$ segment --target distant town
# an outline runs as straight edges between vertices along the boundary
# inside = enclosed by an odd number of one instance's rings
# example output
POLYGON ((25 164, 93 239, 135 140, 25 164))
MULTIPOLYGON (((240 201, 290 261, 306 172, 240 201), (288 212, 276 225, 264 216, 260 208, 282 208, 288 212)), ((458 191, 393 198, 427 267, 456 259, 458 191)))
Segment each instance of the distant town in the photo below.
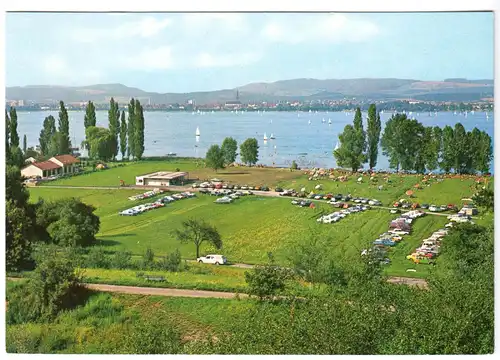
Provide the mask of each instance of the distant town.
MULTIPOLYGON (((223 103, 198 104, 193 100, 189 100, 185 103, 161 104, 154 104, 146 99, 139 98, 143 103, 144 111, 184 111, 188 112, 197 111, 308 111, 351 111, 359 107, 365 112, 371 103, 375 103, 378 109, 386 111, 418 111, 422 112, 431 111, 493 111, 493 98, 472 102, 436 101, 406 100, 383 101, 347 99, 339 100, 288 101, 266 102, 255 102, 227 101, 223 103)), ((16 100, 6 100, 6 108, 16 107, 17 111, 57 111, 59 107, 57 102, 42 104, 18 99, 16 100)), ((69 102, 65 105, 69 111, 83 111, 87 103, 83 102, 69 102)), ((109 103, 94 103, 96 110, 109 110, 109 103)), ((120 105, 120 110, 126 110, 127 101, 123 101, 120 105)))

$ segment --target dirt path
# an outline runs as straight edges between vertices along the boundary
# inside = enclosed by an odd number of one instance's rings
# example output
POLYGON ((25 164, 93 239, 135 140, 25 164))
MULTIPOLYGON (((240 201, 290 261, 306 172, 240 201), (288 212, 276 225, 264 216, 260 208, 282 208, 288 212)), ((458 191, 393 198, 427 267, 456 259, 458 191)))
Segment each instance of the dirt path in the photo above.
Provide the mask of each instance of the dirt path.
MULTIPOLYGON (((236 293, 215 291, 195 290, 177 289, 165 288, 143 287, 98 284, 84 284, 88 288, 94 290, 106 292, 111 292, 131 294, 152 295, 160 296, 177 297, 211 298, 231 299, 237 295, 236 293)), ((242 298, 247 298, 248 294, 237 294, 242 298)))

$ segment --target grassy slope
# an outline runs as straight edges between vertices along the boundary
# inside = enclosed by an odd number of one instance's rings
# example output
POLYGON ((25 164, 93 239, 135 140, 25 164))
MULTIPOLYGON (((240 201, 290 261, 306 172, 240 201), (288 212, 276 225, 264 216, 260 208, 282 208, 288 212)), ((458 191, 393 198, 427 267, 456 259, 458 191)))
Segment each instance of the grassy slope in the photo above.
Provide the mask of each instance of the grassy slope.
POLYGON ((189 172, 190 179, 210 179, 216 177, 230 182, 234 184, 263 185, 271 186, 279 181, 291 179, 301 175, 296 172, 291 172, 287 169, 235 167, 225 169, 217 172, 197 165, 196 161, 192 160, 174 160, 170 161, 153 161, 125 163, 126 165, 122 167, 115 167, 105 170, 92 173, 54 181, 47 183, 48 186, 60 185, 73 186, 120 186, 120 180, 124 180, 127 185, 135 184, 135 177, 141 175, 158 171, 174 171, 178 168, 182 171, 189 172))

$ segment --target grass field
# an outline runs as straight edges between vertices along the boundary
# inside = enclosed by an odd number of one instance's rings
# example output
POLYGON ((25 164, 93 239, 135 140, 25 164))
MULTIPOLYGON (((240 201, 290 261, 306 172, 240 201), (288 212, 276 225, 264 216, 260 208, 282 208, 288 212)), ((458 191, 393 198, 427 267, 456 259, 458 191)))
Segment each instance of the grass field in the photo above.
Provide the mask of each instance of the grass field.
POLYGON ((368 176, 364 176, 361 183, 357 183, 358 176, 350 176, 347 181, 343 182, 335 181, 329 179, 313 180, 308 180, 308 175, 302 175, 296 179, 286 181, 282 181, 278 184, 284 188, 292 188, 299 190, 304 187, 307 193, 313 191, 316 193, 350 194, 355 197, 360 197, 375 198, 381 201, 384 205, 388 205, 401 198, 407 198, 405 192, 417 184, 422 177, 418 176, 389 175, 388 178, 391 182, 389 183, 380 175, 376 177, 378 181, 370 181, 368 176), (314 190, 316 185, 321 185, 323 190, 314 190), (379 185, 382 185, 382 190, 378 190, 379 185))
POLYGON ((194 160, 166 160, 164 161, 130 162, 121 167, 116 167, 92 173, 54 181, 46 183, 47 186, 61 185, 70 186, 120 186, 120 180, 124 180, 127 185, 135 184, 135 177, 144 174, 160 171, 174 171, 178 169, 181 171, 189 172, 189 178, 202 180, 211 179, 216 177, 234 184, 245 184, 254 186, 261 185, 271 186, 280 181, 289 180, 301 175, 299 172, 290 172, 289 169, 246 167, 232 167, 216 172, 211 169, 205 168, 194 160))

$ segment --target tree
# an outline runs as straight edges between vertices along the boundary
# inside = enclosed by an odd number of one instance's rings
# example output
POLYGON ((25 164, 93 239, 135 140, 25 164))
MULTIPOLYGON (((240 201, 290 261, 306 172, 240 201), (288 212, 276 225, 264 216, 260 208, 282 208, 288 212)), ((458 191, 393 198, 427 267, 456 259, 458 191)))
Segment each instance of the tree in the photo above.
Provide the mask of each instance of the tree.
POLYGON ((293 246, 293 251, 290 260, 292 266, 296 274, 304 279, 306 282, 317 283, 323 282, 325 273, 324 274, 325 256, 325 242, 329 242, 321 237, 314 233, 313 233, 303 242, 301 242, 293 246))
POLYGON ((359 106, 356 110, 355 115, 353 122, 353 126, 355 133, 356 137, 355 148, 356 154, 362 158, 362 163, 366 162, 366 157, 365 153, 367 144, 366 141, 366 135, 363 126, 361 108, 360 110, 359 106))
POLYGON ((332 152, 339 167, 347 167, 351 168, 352 172, 356 172, 361 166, 363 161, 363 157, 356 150, 356 133, 352 125, 349 124, 344 127, 344 131, 339 136, 340 147, 332 152))
POLYGON ((10 148, 9 155, 10 157, 7 162, 8 165, 12 165, 16 166, 20 168, 24 166, 25 160, 24 154, 20 148, 16 146, 10 148))
POLYGON ((257 163, 258 159, 258 150, 259 148, 257 139, 253 138, 247 138, 240 146, 240 154, 242 162, 251 166, 257 163))
POLYGON ((481 131, 479 138, 479 142, 478 151, 474 155, 474 167, 476 171, 479 171, 484 174, 489 173, 490 168, 490 164, 493 156, 493 152, 492 139, 485 131, 481 131))
POLYGON ((10 110, 10 120, 9 125, 10 129, 10 146, 13 147, 19 147, 20 143, 19 134, 18 136, 17 130, 18 124, 17 117, 17 113, 15 108, 11 107, 10 110))
POLYGON ((127 151, 127 125, 125 115, 125 111, 122 111, 121 115, 120 136, 120 151, 122 156, 122 160, 124 159, 127 151))
POLYGON ((134 125, 134 155, 136 159, 140 160, 144 152, 144 135, 145 125, 144 121, 143 108, 137 99, 134 106, 134 116, 135 120, 134 125))
POLYGON ((6 108, 5 111, 5 138, 6 142, 5 146, 6 152, 6 162, 9 162, 10 156, 10 119, 6 108))
POLYGON ((227 165, 234 163, 236 159, 237 153, 237 142, 234 138, 230 137, 226 137, 223 141, 222 143, 221 150, 224 161, 224 164, 227 165))
POLYGON ((100 127, 95 127, 91 126, 86 129, 86 137, 87 137, 90 150, 89 151, 89 157, 93 159, 98 159, 104 161, 108 161, 113 159, 115 147, 114 139, 109 129, 104 128, 100 127))
POLYGON ((24 134, 23 139, 23 154, 27 155, 26 154, 27 152, 27 138, 26 134, 24 134))
POLYGON ((136 123, 135 114, 135 99, 134 101, 133 97, 128 105, 128 125, 127 129, 128 133, 128 151, 127 155, 130 159, 130 157, 135 158, 135 121, 136 123))
POLYGON ((255 266, 251 272, 245 272, 245 277, 248 287, 248 294, 257 296, 261 301, 266 298, 272 298, 279 291, 283 291, 285 288, 286 282, 290 277, 290 272, 286 269, 278 266, 274 264, 274 259, 271 253, 268 253, 268 264, 255 266))
POLYGON ((472 199, 476 205, 483 207, 487 210, 494 210, 494 193, 493 189, 485 187, 473 195, 472 199))
POLYGON ((367 131, 367 152, 370 170, 371 170, 375 167, 377 163, 378 149, 380 137, 381 128, 381 124, 380 115, 377 111, 375 104, 371 104, 368 110, 367 131))
POLYGON ((11 200, 13 201, 16 207, 21 207, 25 208, 27 206, 29 197, 29 193, 26 188, 19 167, 15 166, 8 165, 6 169, 6 193, 5 197, 6 201, 11 200))
POLYGON ((443 169, 445 173, 450 173, 450 172, 454 165, 454 135, 453 128, 447 125, 443 128, 442 143, 442 159, 440 165, 442 169, 443 169))
POLYGON ((456 173, 462 174, 467 172, 468 153, 468 138, 465 129, 461 123, 456 123, 453 133, 453 147, 452 145, 453 153, 453 167, 456 173))
POLYGON ((426 134, 425 144, 424 145, 426 149, 425 152, 425 167, 430 171, 436 170, 439 166, 439 162, 442 151, 442 131, 440 127, 436 126, 432 128, 425 128, 426 134))
POLYGON ((95 236, 99 230, 100 226, 100 218, 94 214, 95 208, 82 202, 75 198, 65 198, 51 202, 44 202, 37 210, 37 224, 42 228, 47 229, 48 234, 52 243, 63 246, 76 247, 80 246, 83 247, 93 245, 96 241, 95 236))
POLYGON ((31 243, 33 227, 32 221, 28 215, 25 208, 17 206, 13 200, 7 200, 6 203, 6 255, 5 253, 7 271, 18 271, 24 268, 26 263, 30 259, 31 253, 31 243))
POLYGON ((111 98, 110 103, 110 108, 108 111, 108 127, 110 132, 111 138, 111 143, 110 145, 112 150, 113 158, 114 160, 118 154, 118 139, 120 135, 120 115, 119 106, 117 102, 115 102, 114 98, 111 98))
POLYGON ((69 136, 69 118, 68 113, 63 101, 60 101, 60 106, 58 128, 58 132, 61 133, 60 138, 58 142, 60 145, 60 154, 67 154, 71 153, 71 144, 69 136))
POLYGON ((56 131, 52 136, 50 140, 46 154, 49 157, 60 155, 67 153, 68 149, 68 141, 67 143, 68 138, 66 135, 58 131, 56 131))
POLYGON ((67 251, 62 250, 52 247, 41 247, 35 254, 37 266, 25 285, 17 292, 12 296, 7 315, 7 323, 13 324, 31 321, 52 321, 59 312, 73 307, 82 302, 82 295, 83 287, 79 284, 80 278, 75 272, 75 268, 67 251))
POLYGON ((217 145, 212 145, 207 151, 205 160, 206 166, 216 171, 216 173, 218 169, 220 169, 224 168, 224 155, 219 146, 217 145))
POLYGON ((209 224, 202 220, 189 219, 182 222, 182 230, 176 230, 175 234, 178 240, 182 243, 193 243, 196 248, 196 258, 200 257, 199 253, 200 247, 202 243, 206 242, 212 245, 217 249, 222 249, 222 241, 220 235, 215 227, 209 224))
POLYGON ((41 132, 40 133, 39 141, 41 153, 45 156, 47 156, 49 151, 49 147, 51 142, 52 137, 56 132, 55 122, 55 118, 51 115, 50 115, 44 119, 43 128, 41 132))
MULTIPOLYGON (((85 132, 89 126, 96 126, 96 117, 95 108, 94 104, 90 101, 89 100, 86 106, 84 118, 84 122, 85 132)), ((86 138, 84 146, 89 152, 90 148, 90 147, 88 143, 88 139, 86 138)))

